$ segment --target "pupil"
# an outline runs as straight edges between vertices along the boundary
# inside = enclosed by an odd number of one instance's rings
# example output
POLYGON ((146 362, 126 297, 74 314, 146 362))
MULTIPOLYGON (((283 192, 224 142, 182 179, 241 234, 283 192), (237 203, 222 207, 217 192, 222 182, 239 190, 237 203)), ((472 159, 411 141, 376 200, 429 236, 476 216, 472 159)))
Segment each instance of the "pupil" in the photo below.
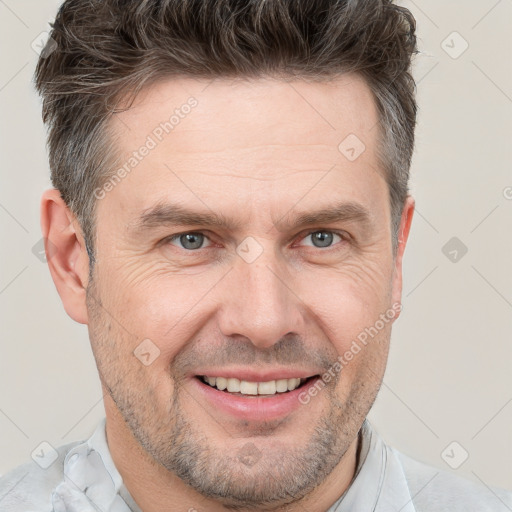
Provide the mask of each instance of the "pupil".
POLYGON ((327 247, 332 244, 333 239, 333 235, 332 233, 324 232, 317 232, 313 234, 313 243, 318 247, 327 247))
POLYGON ((196 249, 201 247, 203 240, 203 235, 198 233, 196 234, 192 233, 189 233, 181 235, 180 240, 184 248, 189 249, 196 249))

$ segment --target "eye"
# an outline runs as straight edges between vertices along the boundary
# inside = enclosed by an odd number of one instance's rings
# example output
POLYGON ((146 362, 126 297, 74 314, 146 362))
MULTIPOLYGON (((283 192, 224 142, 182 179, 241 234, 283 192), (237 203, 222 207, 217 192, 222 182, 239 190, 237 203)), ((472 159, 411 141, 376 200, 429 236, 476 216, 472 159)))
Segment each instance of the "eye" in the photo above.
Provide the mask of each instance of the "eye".
POLYGON ((322 230, 311 232, 304 237, 302 241, 311 240, 311 244, 304 244, 318 248, 324 248, 329 247, 335 243, 336 243, 336 237, 341 241, 345 240, 340 234, 332 231, 322 230))
POLYGON ((188 232, 174 235, 168 238, 167 241, 172 244, 181 246, 183 249, 192 251, 203 248, 203 244, 206 240, 210 240, 203 233, 195 232, 188 232))

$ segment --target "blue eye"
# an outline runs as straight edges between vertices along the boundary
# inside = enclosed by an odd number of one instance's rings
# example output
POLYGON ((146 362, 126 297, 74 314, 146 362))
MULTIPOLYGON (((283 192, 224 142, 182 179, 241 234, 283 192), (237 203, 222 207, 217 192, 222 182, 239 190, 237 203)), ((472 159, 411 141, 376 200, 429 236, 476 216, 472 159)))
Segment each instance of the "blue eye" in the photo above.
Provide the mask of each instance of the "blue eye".
POLYGON ((303 240, 311 239, 312 244, 305 244, 310 245, 314 247, 321 248, 330 247, 334 241, 334 237, 338 237, 341 240, 343 240, 341 236, 335 232, 327 231, 316 231, 308 234, 303 240))
MULTIPOLYGON (((210 245, 210 240, 205 234, 198 232, 185 232, 187 233, 175 234, 167 239, 168 242, 182 249, 189 251, 195 251, 206 248, 210 245)), ((308 233, 302 240, 302 244, 312 247, 319 248, 328 248, 345 239, 340 235, 342 234, 327 230, 319 230, 308 233), (309 239, 311 243, 303 243, 309 239)))
POLYGON ((171 237, 169 240, 171 243, 178 240, 181 245, 181 247, 187 250, 194 250, 203 248, 203 242, 208 239, 204 234, 195 232, 190 232, 188 233, 178 234, 171 237))

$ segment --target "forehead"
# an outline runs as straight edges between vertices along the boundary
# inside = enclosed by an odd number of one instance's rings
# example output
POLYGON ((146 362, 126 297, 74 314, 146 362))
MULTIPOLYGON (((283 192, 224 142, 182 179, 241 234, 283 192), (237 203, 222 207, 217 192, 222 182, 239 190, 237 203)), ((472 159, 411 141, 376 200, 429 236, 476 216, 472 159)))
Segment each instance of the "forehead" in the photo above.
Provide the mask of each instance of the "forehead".
MULTIPOLYGON (((119 167, 124 169, 103 206, 118 200, 126 213, 132 217, 179 194, 183 203, 194 203, 203 209, 220 197, 225 207, 229 204, 243 212, 252 204, 264 208, 276 202, 285 208, 305 195, 301 206, 317 202, 322 195, 341 195, 340 199, 371 199, 371 189, 382 188, 384 175, 379 169, 375 150, 378 136, 378 116, 373 95, 363 79, 356 75, 345 75, 327 82, 288 81, 266 78, 250 80, 207 80, 179 79, 165 80, 149 88, 139 95, 131 108, 116 115, 111 121, 120 155, 119 167)), ((280 212, 274 211, 274 217, 280 217, 280 212)))
POLYGON ((124 146, 123 141, 131 145, 135 142, 134 137, 140 140, 171 119, 173 140, 180 145, 182 151, 198 151, 197 142, 188 136, 191 129, 202 136, 202 147, 205 151, 221 149, 228 141, 231 150, 239 146, 247 147, 254 138, 267 145, 277 145, 281 143, 338 145, 342 136, 349 130, 363 140, 371 142, 377 117, 373 96, 365 81, 357 74, 348 74, 328 81, 282 80, 269 78, 197 80, 186 78, 164 80, 144 90, 129 109, 114 116, 113 123, 115 131, 121 135, 131 132, 121 142, 126 150, 132 150, 131 146, 124 146), (192 97, 198 104, 190 109, 185 107, 192 97), (229 133, 230 141, 224 140, 229 133))

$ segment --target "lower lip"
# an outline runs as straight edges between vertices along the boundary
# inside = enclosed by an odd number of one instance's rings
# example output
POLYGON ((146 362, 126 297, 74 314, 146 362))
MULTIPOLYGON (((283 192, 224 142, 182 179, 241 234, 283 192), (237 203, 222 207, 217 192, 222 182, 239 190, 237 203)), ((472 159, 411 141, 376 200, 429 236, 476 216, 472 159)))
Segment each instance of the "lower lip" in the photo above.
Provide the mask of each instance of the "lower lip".
POLYGON ((248 396, 234 395, 224 391, 219 390, 203 382, 200 378, 195 377, 191 379, 198 390, 214 408, 222 411, 234 417, 251 421, 269 421, 285 417, 303 405, 299 400, 299 396, 303 393, 307 393, 309 388, 314 385, 320 377, 313 377, 300 387, 292 391, 264 396, 248 396))

